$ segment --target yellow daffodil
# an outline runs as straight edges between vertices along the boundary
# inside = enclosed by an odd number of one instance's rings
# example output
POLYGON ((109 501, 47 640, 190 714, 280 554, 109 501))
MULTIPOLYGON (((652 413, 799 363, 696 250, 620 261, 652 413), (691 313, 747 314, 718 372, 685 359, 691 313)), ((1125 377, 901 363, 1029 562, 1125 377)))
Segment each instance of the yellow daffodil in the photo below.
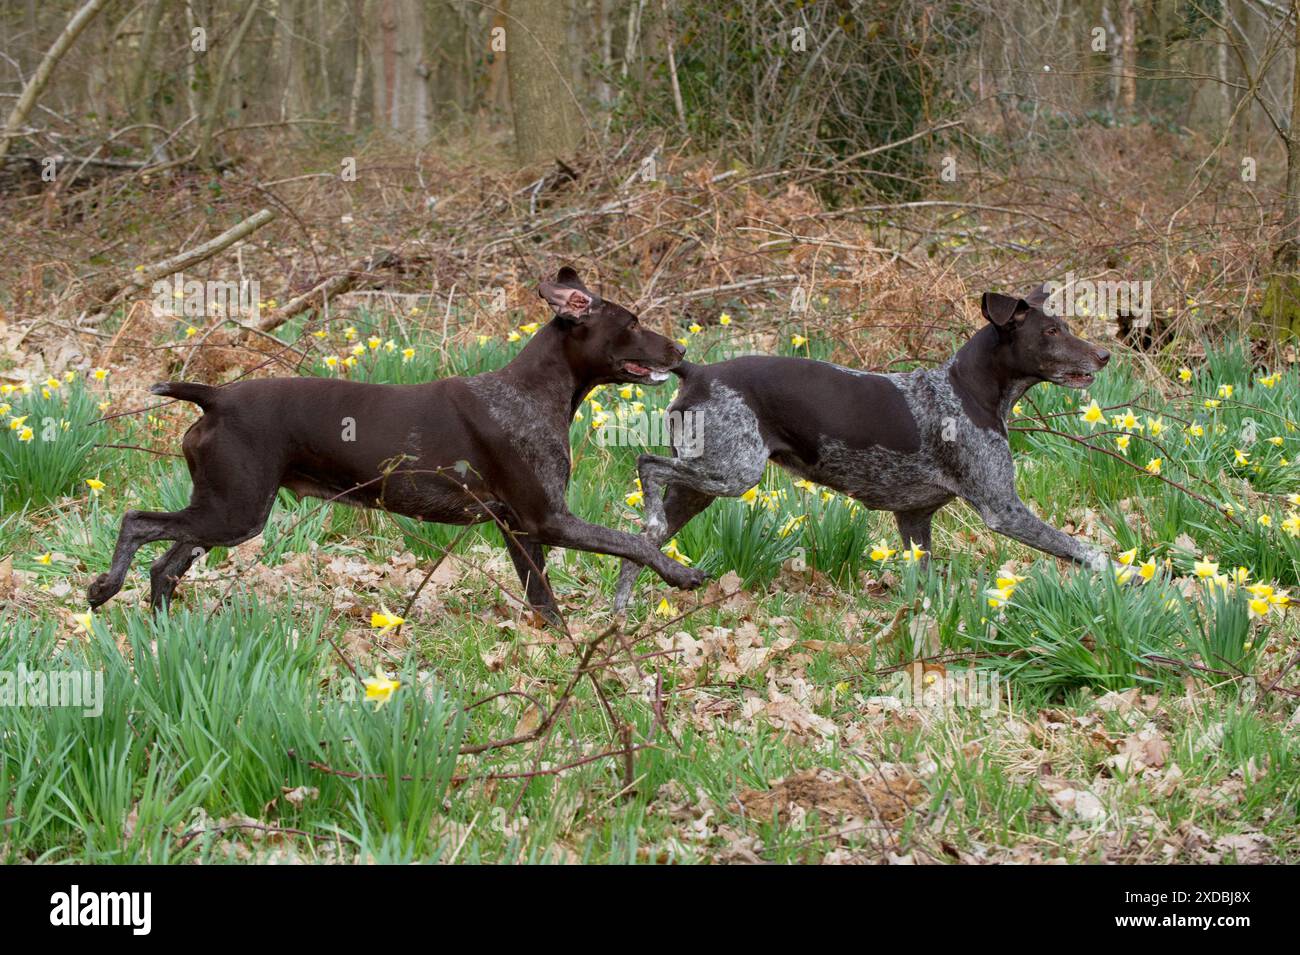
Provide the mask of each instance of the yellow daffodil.
POLYGON ((355 339, 357 335, 357 329, 353 326, 349 326, 344 329, 344 337, 346 341, 351 341, 355 339))
POLYGON ((1137 548, 1134 548, 1117 555, 1117 560, 1123 565, 1128 566, 1133 563, 1137 556, 1137 548))
POLYGON ((758 488, 756 486, 740 494, 740 500, 748 504, 752 505, 756 502, 758 495, 758 488))
POLYGON ((697 323, 694 322, 689 326, 688 331, 692 334, 696 334, 700 333, 703 329, 703 327, 697 323))
POLYGON ((1186 383, 1190 382, 1193 376, 1193 374, 1190 368, 1184 366, 1179 368, 1178 373, 1178 377, 1181 382, 1186 383))
POLYGON ((415 349, 412 347, 407 347, 401 351, 403 363, 408 363, 415 357, 415 349))
POLYGON ((812 493, 816 491, 816 485, 812 482, 806 479, 800 479, 793 482, 793 486, 807 493, 812 493))
POLYGON ((533 334, 540 328, 540 323, 535 322, 529 323, 520 326, 521 331, 529 335, 533 334))
POLYGON ((692 563, 691 559, 680 550, 677 539, 673 538, 668 541, 664 548, 665 555, 674 560, 684 565, 688 566, 692 563))
POLYGON ((1162 465, 1162 459, 1157 457, 1150 460, 1145 467, 1145 470, 1154 475, 1158 475, 1161 473, 1162 465))
POLYGON ((1243 566, 1239 566, 1232 571, 1230 576, 1233 583, 1240 585, 1246 584, 1250 577, 1250 573, 1249 569, 1243 566))
POLYGON ((791 337, 791 344, 797 348, 804 346, 808 341, 807 337, 797 334, 796 334, 791 337))
POLYGON ((788 537, 807 517, 806 513, 790 517, 778 531, 778 536, 782 538, 788 537))
POLYGON ((367 339, 367 344, 370 350, 377 350, 382 344, 382 339, 376 336, 372 336, 367 339))
POLYGON ((91 373, 92 378, 97 381, 103 381, 109 376, 109 370, 102 368, 94 368, 91 373))
POLYGON ((84 483, 91 491, 92 493, 97 495, 102 489, 106 487, 106 484, 97 478, 87 478, 84 483))
POLYGON ((1081 416, 1083 422, 1093 426, 1102 421, 1104 416, 1102 410, 1094 398, 1089 405, 1084 410, 1081 416))
POLYGON ((1248 601, 1248 611, 1250 618, 1254 619, 1266 616, 1271 606, 1267 599, 1253 598, 1248 601))
POLYGON ((913 540, 903 552, 903 559, 908 563, 916 563, 920 562, 927 552, 916 543, 913 540))
POLYGON ((1272 519, 1270 515, 1265 513, 1258 515, 1257 522, 1260 526, 1267 527, 1271 526, 1272 519))
POLYGON ((25 416, 11 418, 9 422, 9 427, 11 430, 18 431, 23 427, 28 417, 26 414, 25 416))
POLYGON ((987 598, 988 606, 995 609, 1003 606, 1011 600, 1014 592, 1014 588, 1006 587, 1000 587, 986 590, 985 594, 987 598))
POLYGON ((1125 434, 1116 437, 1116 443, 1117 447, 1121 452, 1126 454, 1131 440, 1129 435, 1125 434))
POLYGON ((1148 416, 1146 420, 1147 430, 1148 434, 1152 437, 1158 437, 1163 431, 1165 426, 1161 417, 1152 418, 1148 416))
POLYGON ((380 611, 372 612, 370 623, 372 628, 378 629, 381 633, 397 627, 405 623, 404 618, 394 614, 389 613, 385 608, 380 611))
POLYGON ((728 326, 731 324, 732 320, 730 315, 726 313, 722 313, 719 318, 719 324, 724 326, 728 326))
POLYGON ((338 356, 334 355, 330 355, 323 358, 323 363, 330 368, 336 368, 339 362, 338 356))
POLYGON ((670 618, 675 617, 678 613, 677 608, 665 598, 662 598, 655 610, 655 615, 665 618, 670 618))
POLYGON ((507 337, 507 341, 512 343, 520 341, 522 337, 517 331, 511 330, 507 337))
POLYGON ((359 356, 366 353, 366 345, 359 343, 352 347, 351 354, 355 356, 359 356))
POLYGON ((1234 458, 1237 466, 1245 466, 1250 463, 1248 454, 1240 449, 1234 448, 1234 458))
POLYGON ((644 496, 642 491, 638 489, 630 493, 625 496, 625 502, 628 506, 635 507, 641 507, 644 500, 644 496))
POLYGON ((36 557, 35 559, 37 563, 47 566, 51 565, 52 561, 52 552, 47 552, 36 557))
POLYGON ((1217 399, 1206 399, 1204 402, 1204 407, 1210 410, 1218 409, 1222 402, 1217 399))
POLYGON ((1016 402, 1012 408, 1012 413, 1018 416, 1023 414, 1023 404, 1020 402, 1016 402))
POLYGON ((188 326, 185 330, 185 338, 191 338, 198 334, 198 329, 194 326, 188 326))
POLYGON ((1185 432, 1192 437, 1204 437, 1204 427, 1196 422, 1188 425, 1185 432))
POLYGON ((34 432, 32 428, 24 426, 19 432, 18 439, 20 442, 27 443, 31 442, 34 438, 34 432))
POLYGON ((327 337, 328 333, 327 329, 320 329, 313 332, 313 336, 319 339, 323 339, 327 337))
POLYGON ((400 681, 389 678, 377 664, 374 677, 367 677, 363 682, 366 688, 366 700, 376 702, 377 710, 391 699, 393 694, 401 685, 400 681))
POLYGON ((72 614, 71 618, 75 625, 74 633, 90 633, 92 629, 94 621, 94 616, 93 611, 89 610, 83 613, 72 614))
POLYGON ((882 539, 874 544, 869 555, 872 560, 879 562, 884 562, 894 555, 896 551, 888 547, 886 542, 882 539))
POLYGON ((1138 573, 1144 581, 1150 581, 1155 575, 1157 568, 1157 562, 1153 557, 1139 564, 1138 573))
POLYGON ((1206 579, 1211 578, 1218 573, 1218 563, 1207 560, 1199 560, 1194 562, 1193 569, 1195 576, 1201 579, 1206 579))
POLYGON ((1232 397, 1234 392, 1234 386, 1231 384, 1221 384, 1216 391, 1219 398, 1227 399, 1232 397))
POLYGON ((1282 523, 1282 528, 1289 536, 1296 537, 1300 537, 1300 514, 1293 513, 1292 511, 1282 523))

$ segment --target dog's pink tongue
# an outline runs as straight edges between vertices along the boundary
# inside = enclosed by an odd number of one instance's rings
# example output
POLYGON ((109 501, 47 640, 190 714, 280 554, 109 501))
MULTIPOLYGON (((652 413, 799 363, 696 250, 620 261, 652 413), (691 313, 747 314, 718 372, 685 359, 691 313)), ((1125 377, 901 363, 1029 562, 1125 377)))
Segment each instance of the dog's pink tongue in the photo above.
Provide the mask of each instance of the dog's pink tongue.
POLYGON ((650 373, 649 369, 629 361, 624 363, 625 370, 626 370, 633 374, 643 376, 647 375, 650 373))

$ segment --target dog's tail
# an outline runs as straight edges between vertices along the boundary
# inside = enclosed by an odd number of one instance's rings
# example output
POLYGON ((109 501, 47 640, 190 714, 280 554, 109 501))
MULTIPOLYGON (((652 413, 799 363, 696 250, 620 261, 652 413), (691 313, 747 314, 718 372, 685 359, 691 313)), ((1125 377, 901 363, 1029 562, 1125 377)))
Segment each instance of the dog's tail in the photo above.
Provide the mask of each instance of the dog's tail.
POLYGON ((191 382, 160 382, 151 386, 149 390, 153 394, 170 397, 196 404, 206 411, 212 409, 218 402, 218 396, 221 389, 217 387, 191 382))

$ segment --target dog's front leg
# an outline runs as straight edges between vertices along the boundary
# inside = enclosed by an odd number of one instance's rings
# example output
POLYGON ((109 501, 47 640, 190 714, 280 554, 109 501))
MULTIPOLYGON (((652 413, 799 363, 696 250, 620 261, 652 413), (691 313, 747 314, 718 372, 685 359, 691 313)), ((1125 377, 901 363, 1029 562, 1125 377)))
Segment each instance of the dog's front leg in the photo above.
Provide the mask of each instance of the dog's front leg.
POLYGON ((671 585, 686 589, 698 587, 705 581, 706 575, 697 569, 687 567, 665 555, 644 536, 636 536, 584 521, 567 512, 547 515, 532 532, 539 543, 622 557, 651 568, 671 585))
POLYGON ((542 545, 506 525, 502 530, 505 545, 523 585, 528 603, 537 612, 551 622, 558 622, 562 619, 545 570, 546 554, 542 545))
POLYGON ((1052 527, 1041 520, 1013 493, 1010 497, 994 500, 970 501, 978 510, 990 529, 1049 554, 1081 564, 1095 570, 1103 570, 1109 562, 1101 551, 1052 527))

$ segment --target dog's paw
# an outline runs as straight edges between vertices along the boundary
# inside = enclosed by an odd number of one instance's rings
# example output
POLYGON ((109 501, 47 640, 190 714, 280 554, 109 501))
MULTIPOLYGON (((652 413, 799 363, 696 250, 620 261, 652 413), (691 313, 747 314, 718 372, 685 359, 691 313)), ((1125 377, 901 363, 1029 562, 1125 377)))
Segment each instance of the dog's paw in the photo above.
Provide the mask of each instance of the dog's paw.
POLYGON ((674 574, 674 579, 669 582, 681 589, 692 590, 702 586, 708 579, 708 575, 697 568, 690 568, 682 566, 680 571, 674 574))
POLYGON ((98 576, 88 587, 86 593, 88 603, 91 609, 95 609, 113 596, 117 589, 112 587, 107 573, 98 576))

